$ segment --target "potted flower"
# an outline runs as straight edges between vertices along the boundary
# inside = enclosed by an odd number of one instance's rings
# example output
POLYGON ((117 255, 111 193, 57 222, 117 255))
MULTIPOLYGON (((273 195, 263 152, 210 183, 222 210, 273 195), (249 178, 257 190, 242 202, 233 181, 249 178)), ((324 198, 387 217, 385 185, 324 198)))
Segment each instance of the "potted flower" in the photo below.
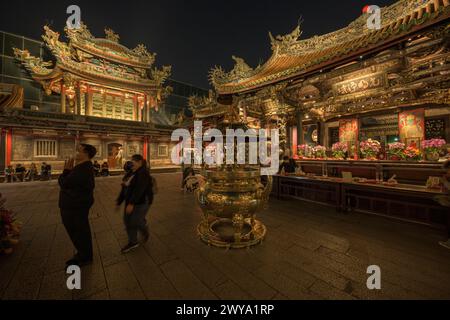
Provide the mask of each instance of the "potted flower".
POLYGON ((16 221, 12 212, 4 208, 5 198, 4 199, 0 193, 0 254, 11 254, 13 251, 13 246, 18 243, 18 238, 20 231, 20 224, 16 221))
POLYGON ((326 147, 319 145, 314 147, 313 148, 313 153, 316 159, 322 159, 326 157, 326 147))
POLYGON ((388 148, 387 153, 389 157, 390 160, 403 160, 405 157, 405 152, 404 154, 405 147, 406 147, 404 143, 399 142, 396 142, 388 144, 388 148))
POLYGON ((310 146, 309 146, 306 144, 301 144, 303 145, 298 145, 297 151, 300 158, 304 158, 308 157, 308 156, 310 152, 310 146))
POLYGON ((348 146, 346 143, 340 142, 338 142, 332 145, 332 152, 333 158, 338 159, 344 159, 346 154, 348 150, 348 146))
POLYGON ((404 155, 406 160, 411 161, 417 161, 421 160, 421 153, 419 149, 412 146, 408 146, 404 151, 404 155))
POLYGON ((364 159, 371 160, 376 160, 381 148, 381 146, 380 142, 376 140, 368 139, 368 140, 360 142, 360 150, 362 155, 364 159))
POLYGON ((447 142, 443 139, 429 139, 431 140, 426 140, 422 141, 422 148, 424 152, 425 156, 425 158, 429 161, 438 161, 440 156, 440 152, 446 143, 447 142))

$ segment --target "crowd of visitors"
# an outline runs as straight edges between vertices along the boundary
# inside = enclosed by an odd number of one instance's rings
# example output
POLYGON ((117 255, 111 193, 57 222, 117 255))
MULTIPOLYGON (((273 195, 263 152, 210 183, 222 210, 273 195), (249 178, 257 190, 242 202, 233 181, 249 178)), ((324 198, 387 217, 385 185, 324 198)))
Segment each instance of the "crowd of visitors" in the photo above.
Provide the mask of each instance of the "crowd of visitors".
MULTIPOLYGON (((52 176, 52 166, 46 162, 42 162, 41 166, 39 171, 36 163, 31 163, 29 167, 27 168, 20 163, 14 166, 12 165, 7 166, 4 171, 4 182, 7 183, 19 182, 34 181, 47 181, 51 180, 52 176)), ((109 164, 105 161, 100 165, 96 159, 93 164, 93 168, 95 177, 106 177, 110 175, 109 164)))
POLYGON ((39 173, 36 163, 32 163, 28 169, 22 164, 18 164, 14 167, 15 166, 10 165, 6 167, 4 172, 5 178, 4 182, 8 183, 17 182, 31 181, 40 180, 50 180, 51 176, 52 168, 50 164, 43 162, 41 166, 41 169, 39 173))

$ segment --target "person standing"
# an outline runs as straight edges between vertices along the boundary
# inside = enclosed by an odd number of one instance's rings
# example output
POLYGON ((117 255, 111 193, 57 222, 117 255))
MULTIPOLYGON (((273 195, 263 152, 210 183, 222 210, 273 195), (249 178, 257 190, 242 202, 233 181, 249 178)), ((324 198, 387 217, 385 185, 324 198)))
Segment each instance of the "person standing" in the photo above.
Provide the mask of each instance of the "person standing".
POLYGON ((5 168, 5 182, 10 183, 14 182, 15 178, 15 173, 14 175, 15 170, 14 170, 13 166, 10 165, 5 168))
POLYGON ((96 177, 100 175, 100 165, 96 159, 93 164, 94 172, 94 173, 96 177))
POLYGON ((47 172, 48 168, 46 162, 43 162, 41 165, 41 180, 47 180, 48 174, 48 170, 47 172))
POLYGON ((141 232, 144 242, 148 241, 149 237, 149 232, 146 219, 147 213, 153 201, 153 193, 154 181, 151 176, 145 160, 141 155, 133 155, 131 159, 132 165, 131 169, 132 171, 126 174, 122 183, 122 189, 117 200, 117 205, 121 205, 125 201, 125 208, 123 217, 128 237, 128 244, 122 248, 121 252, 126 253, 138 247, 139 246, 138 237, 138 232, 141 232))
POLYGON ((105 160, 101 166, 101 176, 105 177, 108 176, 109 176, 109 166, 107 162, 105 160))
POLYGON ((38 174, 36 164, 32 162, 29 170, 27 174, 28 181, 34 181, 38 174))
POLYGON ((25 173, 26 171, 25 167, 20 164, 17 164, 15 171, 16 171, 16 176, 18 180, 18 181, 23 182, 25 177, 25 173))
POLYGON ((88 218, 90 209, 94 202, 93 192, 95 187, 95 182, 93 166, 91 160, 95 156, 97 152, 96 148, 88 144, 80 144, 77 148, 75 159, 70 159, 66 161, 63 172, 59 177, 58 181, 60 186, 59 202, 59 206, 61 213, 62 221, 71 240, 77 251, 73 258, 67 261, 65 265, 76 265, 80 266, 92 263, 93 257, 92 240, 90 227, 88 218))

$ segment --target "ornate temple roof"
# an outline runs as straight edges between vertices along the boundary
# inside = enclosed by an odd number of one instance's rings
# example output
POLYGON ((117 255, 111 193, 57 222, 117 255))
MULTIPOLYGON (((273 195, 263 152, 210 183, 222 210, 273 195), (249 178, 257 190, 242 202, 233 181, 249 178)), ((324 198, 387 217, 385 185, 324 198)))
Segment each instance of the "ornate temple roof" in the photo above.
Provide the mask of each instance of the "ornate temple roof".
POLYGON ((337 31, 303 40, 299 40, 302 33, 299 25, 291 34, 273 37, 269 32, 272 49, 272 55, 266 63, 253 69, 240 58, 233 56, 235 67, 230 72, 226 72, 220 67, 213 68, 210 72, 210 80, 219 94, 231 94, 249 91, 263 87, 267 85, 320 70, 325 67, 366 54, 378 48, 382 48, 421 29, 449 18, 450 14, 450 0, 400 0, 392 5, 381 9, 381 28, 377 30, 368 30, 367 25, 368 14, 366 12, 356 20, 346 27, 337 31))
POLYGON ((73 77, 100 84, 118 87, 143 92, 150 92, 160 88, 171 72, 171 66, 164 66, 161 70, 153 66, 156 54, 149 52, 144 45, 140 44, 135 49, 129 49, 119 43, 119 36, 109 29, 105 29, 106 38, 95 38, 82 22, 80 28, 76 29, 65 28, 66 37, 70 40, 66 43, 60 40, 60 34, 52 30, 47 26, 44 27, 45 33, 42 37, 46 45, 56 59, 56 64, 42 61, 40 58, 31 56, 27 50, 14 49, 16 58, 22 61, 34 79, 40 82, 49 90, 58 90, 51 86, 64 77, 73 77))
POLYGON ((14 84, 0 83, 0 110, 3 110, 4 108, 21 107, 23 104, 24 95, 24 91, 22 87, 14 84))

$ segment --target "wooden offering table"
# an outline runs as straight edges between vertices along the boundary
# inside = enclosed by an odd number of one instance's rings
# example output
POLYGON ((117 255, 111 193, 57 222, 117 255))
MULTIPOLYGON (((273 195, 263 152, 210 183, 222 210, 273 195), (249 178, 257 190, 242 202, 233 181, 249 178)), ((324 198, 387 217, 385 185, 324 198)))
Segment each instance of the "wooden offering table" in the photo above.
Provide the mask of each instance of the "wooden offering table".
POLYGON ((339 212, 345 212, 354 211, 379 215, 391 218, 424 224, 436 228, 450 230, 448 215, 450 214, 449 209, 440 205, 434 198, 445 193, 439 189, 429 189, 424 185, 429 176, 442 176, 444 171, 439 163, 399 163, 376 161, 372 162, 366 161, 344 161, 340 162, 332 161, 300 161, 302 170, 308 172, 307 176, 291 175, 284 176, 278 175, 274 177, 274 183, 272 195, 278 198, 289 198, 315 202, 332 206, 339 212), (364 178, 360 180, 344 181, 341 177, 333 176, 346 171, 364 178), (393 184, 386 183, 386 176, 391 176, 396 175, 401 183, 393 184), (320 174, 313 175, 319 167, 320 174), (376 176, 385 178, 377 181, 376 176), (323 177, 322 173, 329 175, 323 177))
POLYGON ((377 175, 381 178, 386 181, 395 174, 396 180, 400 183, 408 184, 425 185, 429 176, 436 176, 440 177, 446 172, 442 167, 442 163, 436 162, 420 162, 398 161, 385 161, 347 160, 301 160, 296 162, 303 172, 318 175, 323 175, 333 177, 342 177, 342 172, 351 172, 353 177, 357 177, 369 179, 376 179, 377 175))

